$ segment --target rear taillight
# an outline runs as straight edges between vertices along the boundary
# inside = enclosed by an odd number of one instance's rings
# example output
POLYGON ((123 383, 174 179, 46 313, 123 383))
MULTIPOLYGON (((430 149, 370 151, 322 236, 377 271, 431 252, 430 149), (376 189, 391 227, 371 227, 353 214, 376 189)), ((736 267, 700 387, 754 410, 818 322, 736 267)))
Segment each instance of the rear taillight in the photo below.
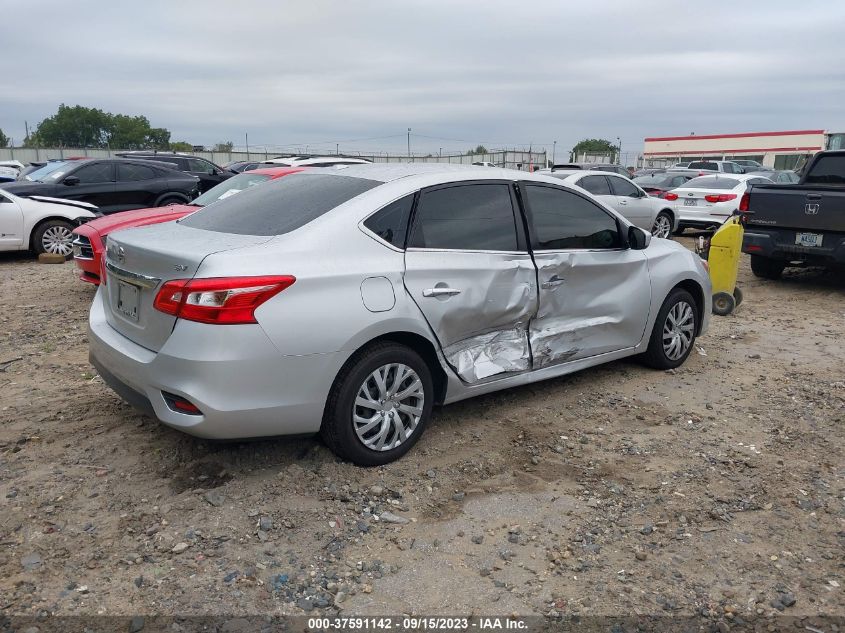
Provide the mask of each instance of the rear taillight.
POLYGON ((739 205, 738 210, 742 212, 747 212, 749 209, 749 199, 750 197, 748 192, 744 192, 742 196, 739 205))
POLYGON ((243 324, 256 323, 255 310, 262 304, 283 290, 291 286, 296 280, 294 276, 259 276, 245 277, 171 280, 165 283, 155 298, 154 307, 160 311, 182 319, 211 324, 243 324))
POLYGON ((674 193, 670 192, 668 192, 663 196, 665 200, 672 201, 673 201, 678 199, 678 195, 674 193))
POLYGON ((709 194, 704 197, 706 201, 711 203, 726 202, 737 198, 737 194, 709 194))

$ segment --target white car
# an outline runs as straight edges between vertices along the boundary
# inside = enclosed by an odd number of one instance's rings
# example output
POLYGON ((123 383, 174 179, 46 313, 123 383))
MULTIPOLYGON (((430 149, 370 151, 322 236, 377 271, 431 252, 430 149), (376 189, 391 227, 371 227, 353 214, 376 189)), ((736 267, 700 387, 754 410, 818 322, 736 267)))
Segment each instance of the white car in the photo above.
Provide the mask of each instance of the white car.
POLYGON ((96 206, 84 202, 39 196, 20 197, 0 189, 0 251, 18 251, 33 250, 36 254, 47 253, 58 254, 66 257, 72 254, 73 230, 81 224, 97 217, 96 206))
POLYGON ((372 162, 366 159, 345 157, 341 156, 294 156, 290 157, 282 157, 270 159, 262 162, 264 164, 278 166, 301 167, 331 167, 339 165, 370 164, 372 162))
POLYGON ((687 169, 708 171, 732 174, 742 174, 746 172, 743 167, 732 161, 705 160, 701 161, 695 161, 688 164, 687 169))
POLYGON ((742 197, 750 185, 761 184, 773 184, 771 179, 757 175, 733 174, 715 174, 696 177, 690 180, 683 186, 666 193, 663 199, 672 205, 673 209, 679 220, 678 234, 686 228, 706 229, 723 224, 737 209, 742 197))
POLYGON ((602 171, 568 170, 555 170, 547 175, 561 179, 567 184, 577 186, 587 191, 637 226, 651 232, 655 237, 668 238, 678 227, 678 217, 671 205, 662 199, 649 196, 643 189, 626 177, 614 173, 602 171))

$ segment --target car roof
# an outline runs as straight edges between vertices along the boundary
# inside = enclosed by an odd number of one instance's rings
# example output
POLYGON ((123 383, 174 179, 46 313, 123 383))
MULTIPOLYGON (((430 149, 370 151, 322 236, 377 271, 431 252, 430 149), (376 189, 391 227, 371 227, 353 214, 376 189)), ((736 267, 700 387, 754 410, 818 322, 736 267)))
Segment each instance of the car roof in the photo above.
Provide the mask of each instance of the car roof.
POLYGON ((550 173, 551 177, 559 177, 554 175, 557 174, 563 175, 566 177, 576 176, 580 177, 587 176, 608 176, 622 178, 627 180, 631 180, 619 173, 602 170, 576 170, 556 169, 550 173))
POLYGON ((282 166, 278 167, 273 167, 259 168, 247 171, 242 173, 249 174, 255 174, 272 176, 270 178, 275 178, 299 172, 310 171, 307 167, 289 167, 282 166))
MULTIPOLYGON (((367 179, 383 183, 388 183, 408 178, 423 177, 428 184, 423 186, 473 180, 499 180, 544 182, 548 184, 562 185, 561 179, 550 175, 498 167, 488 167, 442 163, 374 163, 349 165, 309 170, 311 174, 326 174, 367 179)), ((608 172, 599 172, 606 176, 608 172)))

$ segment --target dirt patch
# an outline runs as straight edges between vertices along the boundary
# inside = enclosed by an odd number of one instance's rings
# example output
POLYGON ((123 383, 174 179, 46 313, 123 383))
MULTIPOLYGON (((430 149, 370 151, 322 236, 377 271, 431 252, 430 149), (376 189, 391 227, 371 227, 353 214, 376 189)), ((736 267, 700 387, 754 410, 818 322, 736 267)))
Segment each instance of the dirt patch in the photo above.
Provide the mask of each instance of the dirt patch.
POLYGON ((654 372, 628 360, 441 408, 416 448, 398 463, 366 471, 338 461, 316 438, 216 444, 185 436, 132 411, 105 386, 87 362, 86 315, 94 290, 76 279, 71 265, 44 266, 22 256, 0 257, 0 281, 5 302, 0 319, 0 614, 101 614, 228 615, 324 613, 520 613, 558 617, 631 614, 706 615, 712 618, 845 615, 845 432, 845 280, 822 270, 792 271, 780 283, 754 279, 744 260, 741 278, 746 301, 732 317, 716 318, 687 363, 675 372, 654 372))

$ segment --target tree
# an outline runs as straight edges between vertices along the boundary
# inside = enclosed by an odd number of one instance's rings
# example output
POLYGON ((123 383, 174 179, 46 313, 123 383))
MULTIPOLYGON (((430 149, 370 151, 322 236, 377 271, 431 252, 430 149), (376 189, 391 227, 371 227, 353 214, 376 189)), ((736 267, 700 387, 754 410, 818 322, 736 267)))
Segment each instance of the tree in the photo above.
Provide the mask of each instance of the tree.
POLYGON ((170 143, 170 150, 178 152, 193 152, 193 144, 183 141, 177 141, 170 143))
POLYGON ((0 131, 0 148, 5 148, 9 146, 10 140, 3 132, 1 128, 0 131))
POLYGON ((108 113, 98 109, 77 105, 71 107, 61 103, 56 114, 41 121, 25 141, 25 146, 84 147, 124 149, 169 149, 170 132, 163 128, 152 128, 148 119, 144 116, 134 116, 108 113))
POLYGON ((488 152, 487 148, 482 145, 479 144, 475 149, 471 149, 466 152, 467 155, 480 154, 487 154, 488 152))
POLYGON ((604 154, 609 155, 614 155, 618 152, 618 148, 609 141, 604 139, 584 139, 575 145, 572 150, 572 159, 576 160, 579 155, 586 153, 604 154))
POLYGON ((212 152, 228 153, 232 152, 233 148, 233 142, 229 141, 227 142, 220 142, 214 145, 212 152))

